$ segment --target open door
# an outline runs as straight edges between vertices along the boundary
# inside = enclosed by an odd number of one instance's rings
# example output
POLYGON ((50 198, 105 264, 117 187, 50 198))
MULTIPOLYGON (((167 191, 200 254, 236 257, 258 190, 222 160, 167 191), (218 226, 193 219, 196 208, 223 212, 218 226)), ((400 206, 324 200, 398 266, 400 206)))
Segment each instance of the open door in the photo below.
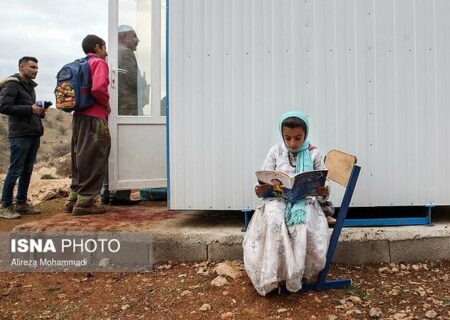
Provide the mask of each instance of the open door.
POLYGON ((109 121, 111 136, 111 151, 109 159, 109 186, 111 190, 153 187, 163 187, 167 186, 166 171, 166 148, 165 63, 162 48, 165 48, 165 1, 159 0, 111 0, 109 4, 109 23, 108 60, 111 78, 110 91, 111 98, 110 102, 112 111, 109 121), (135 32, 137 38, 133 38, 133 34, 130 30, 135 32))

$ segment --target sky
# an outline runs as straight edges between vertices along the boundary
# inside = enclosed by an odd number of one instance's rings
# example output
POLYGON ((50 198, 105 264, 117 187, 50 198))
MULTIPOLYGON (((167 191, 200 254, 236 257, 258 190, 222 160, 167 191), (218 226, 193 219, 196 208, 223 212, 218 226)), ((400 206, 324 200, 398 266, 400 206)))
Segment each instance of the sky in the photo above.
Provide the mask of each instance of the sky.
POLYGON ((96 34, 108 42, 108 0, 66 0, 62 1, 52 0, 0 0, 0 10, 1 14, 0 23, 0 80, 18 72, 18 60, 23 56, 35 56, 39 61, 39 72, 35 81, 39 84, 36 88, 37 100, 49 100, 54 102, 53 90, 56 84, 56 74, 63 65, 85 55, 81 47, 81 40, 88 34, 96 34))

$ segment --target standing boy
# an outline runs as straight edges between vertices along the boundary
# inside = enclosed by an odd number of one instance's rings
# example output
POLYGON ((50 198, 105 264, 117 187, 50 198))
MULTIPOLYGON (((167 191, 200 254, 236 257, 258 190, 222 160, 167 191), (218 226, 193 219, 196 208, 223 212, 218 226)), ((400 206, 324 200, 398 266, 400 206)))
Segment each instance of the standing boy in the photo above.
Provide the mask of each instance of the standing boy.
POLYGON ((40 214, 39 210, 31 206, 27 201, 27 194, 34 165, 37 153, 40 143, 40 138, 44 132, 41 120, 45 115, 45 109, 37 106, 35 88, 37 85, 34 81, 38 72, 38 60, 34 57, 25 56, 19 60, 19 73, 11 76, 0 82, 0 112, 9 116, 9 133, 8 135, 10 147, 10 165, 3 185, 2 198, 2 207, 0 211, 0 218, 11 219, 20 218, 20 214, 40 214), (17 179, 19 181, 17 186, 16 205, 13 204, 13 192, 17 179))
POLYGON ((110 112, 108 87, 109 83, 109 70, 105 59, 107 54, 105 41, 96 35, 87 35, 82 42, 83 51, 87 54, 92 84, 91 93, 95 100, 92 105, 81 110, 74 112, 72 126, 72 143, 71 147, 72 171, 71 191, 64 207, 64 211, 77 215, 98 214, 105 212, 105 208, 94 204, 94 198, 100 191, 105 174, 111 144, 108 126, 108 116, 110 112))

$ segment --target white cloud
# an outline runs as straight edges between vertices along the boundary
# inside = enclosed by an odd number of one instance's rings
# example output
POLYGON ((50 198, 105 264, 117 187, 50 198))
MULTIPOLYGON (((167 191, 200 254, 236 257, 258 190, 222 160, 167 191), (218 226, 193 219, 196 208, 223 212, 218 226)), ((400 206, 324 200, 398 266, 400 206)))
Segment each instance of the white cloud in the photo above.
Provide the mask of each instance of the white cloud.
POLYGON ((58 70, 65 64, 77 58, 84 56, 80 43, 86 34, 95 34, 108 41, 108 0, 91 0, 87 1, 73 0, 58 1, 54 0, 39 1, 35 0, 0 0, 0 10, 2 14, 0 20, 0 78, 2 79, 18 71, 17 62, 24 55, 35 56, 39 61, 39 73, 35 81, 39 84, 36 90, 38 99, 54 100, 53 92, 55 84, 55 77, 58 70))

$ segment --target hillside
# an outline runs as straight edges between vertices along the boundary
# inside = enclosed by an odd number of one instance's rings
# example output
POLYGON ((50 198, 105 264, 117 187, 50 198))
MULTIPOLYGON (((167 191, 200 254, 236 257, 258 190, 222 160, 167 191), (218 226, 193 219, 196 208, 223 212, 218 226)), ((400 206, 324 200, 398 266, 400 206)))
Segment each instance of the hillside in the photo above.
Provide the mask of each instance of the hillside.
MULTIPOLYGON (((43 120, 44 130, 44 135, 41 139, 41 145, 38 152, 37 161, 40 162, 46 162, 54 158, 60 157, 70 152, 71 130, 72 115, 52 108, 47 111, 46 116, 43 120)), ((8 138, 8 117, 5 115, 0 115, 0 150, 3 150, 0 154, 0 173, 6 172, 9 164, 9 155, 10 157, 8 138)))

